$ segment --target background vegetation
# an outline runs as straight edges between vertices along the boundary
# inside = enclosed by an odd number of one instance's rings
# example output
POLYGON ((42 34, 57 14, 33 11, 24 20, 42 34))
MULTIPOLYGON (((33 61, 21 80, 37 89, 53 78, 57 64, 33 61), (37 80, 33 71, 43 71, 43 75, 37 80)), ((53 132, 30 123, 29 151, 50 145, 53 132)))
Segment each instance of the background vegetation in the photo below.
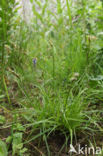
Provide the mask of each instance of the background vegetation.
POLYGON ((31 2, 34 15, 29 25, 18 15, 18 4, 13 0, 8 0, 8 4, 5 0, 1 0, 0 3, 0 139, 0 156, 12 155, 29 156, 48 155, 46 156, 55 155, 67 155, 69 148, 69 144, 77 144, 77 143, 102 146, 103 142, 101 141, 103 130, 102 123, 103 109, 103 64, 102 60, 103 56, 103 2, 99 0, 80 0, 72 2, 67 0, 63 3, 59 0, 55 1, 53 9, 50 9, 48 0, 43 2, 36 0, 31 2))

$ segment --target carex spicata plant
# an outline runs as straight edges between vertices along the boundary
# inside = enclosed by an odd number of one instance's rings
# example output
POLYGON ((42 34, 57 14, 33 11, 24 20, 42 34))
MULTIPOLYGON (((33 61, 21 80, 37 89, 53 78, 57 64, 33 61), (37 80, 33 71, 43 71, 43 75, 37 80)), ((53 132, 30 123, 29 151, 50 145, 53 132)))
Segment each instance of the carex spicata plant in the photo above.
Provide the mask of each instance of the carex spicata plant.
MULTIPOLYGON (((0 38, 0 46, 1 50, 0 59, 3 68, 2 68, 3 82, 8 100, 12 105, 13 111, 9 114, 13 113, 13 117, 10 117, 10 124, 3 127, 11 127, 11 136, 7 139, 9 143, 8 148, 13 155, 17 154, 22 155, 25 153, 29 155, 36 150, 39 154, 43 155, 43 152, 41 152, 39 146, 42 140, 45 144, 47 150, 45 155, 51 155, 51 146, 49 146, 49 138, 54 134, 61 134, 65 136, 65 140, 60 150, 61 152, 66 145, 68 150, 68 143, 72 144, 77 141, 78 138, 82 133, 88 136, 97 132, 102 132, 102 119, 100 119, 102 115, 103 90, 103 86, 102 82, 103 78, 102 61, 102 27, 100 23, 102 23, 102 3, 98 0, 98 5, 96 0, 92 1, 93 0, 81 0, 75 1, 67 0, 63 1, 59 0, 51 0, 50 2, 47 0, 42 1, 36 0, 30 0, 33 11, 33 16, 30 24, 28 25, 18 17, 16 23, 18 27, 15 26, 15 32, 10 23, 12 18, 12 17, 16 18, 12 9, 15 5, 13 0, 12 0, 7 4, 5 0, 1 0, 0 4, 0 14, 2 15, 0 19, 0 34, 2 38, 0 38), (24 146, 30 147, 32 146, 34 150, 31 151, 31 147, 27 152, 24 146), (6 74, 9 75, 9 79, 5 78, 6 74), (97 30, 100 35, 95 35, 97 30), (40 143, 37 143, 38 139, 40 143)), ((7 100, 3 101, 4 93, 0 98, 0 104, 4 102, 8 104, 7 100)), ((4 90, 0 88, 0 94, 4 90)), ((4 112, 4 114, 9 115, 4 112)))

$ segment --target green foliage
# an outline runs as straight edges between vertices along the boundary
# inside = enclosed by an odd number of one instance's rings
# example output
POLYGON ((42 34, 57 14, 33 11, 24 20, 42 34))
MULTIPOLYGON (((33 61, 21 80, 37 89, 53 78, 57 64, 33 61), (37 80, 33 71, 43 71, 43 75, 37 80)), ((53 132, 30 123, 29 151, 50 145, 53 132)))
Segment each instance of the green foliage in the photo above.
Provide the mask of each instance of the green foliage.
POLYGON ((4 124, 5 122, 5 117, 1 115, 0 116, 0 124, 4 124))
POLYGON ((0 155, 3 156, 7 156, 8 154, 6 144, 2 141, 0 139, 0 155))
POLYGON ((12 19, 14 15, 15 11, 14 10, 15 5, 16 7, 15 0, 9 0, 7 4, 7 1, 5 0, 1 0, 0 3, 0 44, 1 42, 0 47, 0 52, 1 50, 0 57, 0 61, 1 59, 3 64, 4 62, 5 57, 7 57, 7 54, 4 53, 6 53, 4 48, 5 44, 9 44, 10 43, 9 39, 10 39, 11 32, 10 32, 12 25, 12 19))
POLYGON ((25 153, 27 149, 25 148, 23 148, 22 137, 22 133, 14 133, 13 136, 12 149, 13 147, 13 155, 17 154, 21 156, 24 154, 22 153, 25 153))
MULTIPOLYGON (((79 0, 74 2, 66 0, 63 4, 61 0, 53 1, 53 11, 49 1, 45 0, 43 4, 40 0, 31 1, 34 16, 29 26, 24 22, 17 21, 12 23, 11 20, 15 21, 16 16, 14 6, 16 5, 13 0, 7 4, 2 0, 1 7, 6 9, 7 6, 8 8, 5 13, 1 8, 2 15, 0 35, 2 35, 1 44, 1 61, 4 66, 1 67, 6 74, 2 72, 3 78, 3 83, 5 91, 1 88, 0 102, 3 101, 2 105, 7 107, 8 111, 2 115, 0 115, 0 124, 5 126, 6 118, 9 113, 13 115, 10 118, 11 135, 7 139, 8 147, 12 145, 12 155, 24 155, 27 151, 24 144, 31 144, 31 142, 39 138, 44 141, 49 155, 51 154, 48 143, 48 139, 54 132, 58 131, 64 135, 66 139, 65 144, 68 142, 75 142, 74 136, 78 135, 78 133, 91 134, 98 131, 101 132, 102 130, 101 126, 103 122, 101 118, 103 98, 103 65, 102 61, 103 47, 103 32, 102 28, 103 20, 103 10, 101 1, 94 0, 79 0), (12 105, 8 109, 8 101, 12 105), (15 27, 15 33, 13 32, 15 27)), ((40 152, 35 146, 33 146, 36 150, 40 152)))
POLYGON ((15 0, 9 0, 7 4, 7 1, 5 0, 1 0, 0 3, 0 65, 1 63, 0 70, 1 71, 0 74, 1 80, 0 85, 5 91, 8 99, 9 105, 10 103, 10 101, 7 87, 5 79, 7 67, 8 67, 8 64, 7 64, 9 56, 11 41, 11 30, 13 29, 13 25, 14 25, 12 21, 12 20, 14 16, 17 11, 15 11, 15 9, 16 5, 15 0))

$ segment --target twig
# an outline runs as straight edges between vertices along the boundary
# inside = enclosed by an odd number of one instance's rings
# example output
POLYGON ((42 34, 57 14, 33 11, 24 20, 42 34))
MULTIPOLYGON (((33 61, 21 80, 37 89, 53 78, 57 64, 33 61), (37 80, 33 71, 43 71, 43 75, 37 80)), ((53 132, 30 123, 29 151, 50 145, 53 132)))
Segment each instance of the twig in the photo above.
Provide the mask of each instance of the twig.
POLYGON ((29 143, 36 151, 40 153, 41 156, 45 156, 46 155, 35 146, 33 144, 29 143))

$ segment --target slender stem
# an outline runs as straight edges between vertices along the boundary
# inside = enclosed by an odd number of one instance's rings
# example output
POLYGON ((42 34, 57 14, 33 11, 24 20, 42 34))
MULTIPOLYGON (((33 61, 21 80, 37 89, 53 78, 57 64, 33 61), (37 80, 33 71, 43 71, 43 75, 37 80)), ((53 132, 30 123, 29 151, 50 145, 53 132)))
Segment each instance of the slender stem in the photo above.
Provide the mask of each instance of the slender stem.
POLYGON ((11 104, 8 91, 7 87, 4 76, 3 74, 3 83, 5 90, 8 100, 9 104, 11 104))

